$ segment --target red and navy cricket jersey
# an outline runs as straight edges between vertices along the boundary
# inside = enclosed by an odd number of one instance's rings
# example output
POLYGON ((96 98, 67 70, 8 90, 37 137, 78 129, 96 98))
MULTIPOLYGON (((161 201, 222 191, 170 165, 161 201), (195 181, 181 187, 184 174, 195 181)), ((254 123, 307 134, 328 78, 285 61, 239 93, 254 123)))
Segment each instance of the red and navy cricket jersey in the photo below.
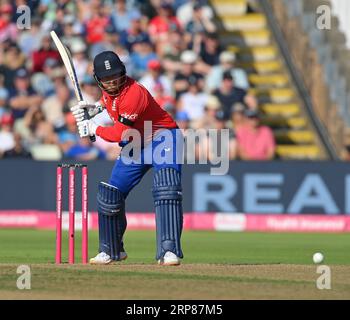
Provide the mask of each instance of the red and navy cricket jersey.
MULTIPOLYGON (((123 140, 123 133, 127 130, 131 128, 139 130, 142 140, 144 135, 144 125, 145 121, 152 121, 152 136, 158 129, 172 129, 177 128, 177 124, 169 114, 158 105, 147 89, 131 78, 127 76, 127 81, 121 93, 116 97, 112 97, 102 90, 103 95, 100 101, 107 111, 114 123, 114 125, 110 127, 97 126, 96 134, 107 141, 114 142, 119 142, 123 140)), ((148 141, 151 137, 147 137, 148 141)))

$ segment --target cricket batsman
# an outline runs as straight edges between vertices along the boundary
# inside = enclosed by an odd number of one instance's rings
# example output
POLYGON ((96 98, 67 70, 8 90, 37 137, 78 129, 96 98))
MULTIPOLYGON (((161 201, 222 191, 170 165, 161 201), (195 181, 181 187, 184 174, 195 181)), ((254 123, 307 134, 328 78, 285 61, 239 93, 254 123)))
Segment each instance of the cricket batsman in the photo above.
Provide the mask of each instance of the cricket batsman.
POLYGON ((128 258, 124 247, 123 238, 127 225, 125 210, 125 201, 130 191, 137 185, 148 170, 153 167, 153 186, 152 191, 154 200, 156 217, 156 231, 157 247, 156 258, 161 265, 179 265, 183 255, 180 242, 183 222, 181 174, 181 164, 176 161, 178 153, 184 152, 175 141, 184 138, 178 134, 179 130, 176 123, 170 115, 157 104, 149 92, 141 85, 127 75, 125 65, 113 51, 104 51, 96 56, 93 63, 95 80, 102 91, 102 98, 92 106, 83 101, 76 105, 71 110, 77 122, 80 138, 96 135, 107 141, 119 143, 122 148, 121 154, 115 162, 109 181, 99 183, 97 196, 99 229, 99 252, 94 258, 90 259, 90 264, 108 264, 114 261, 120 261, 128 258), (170 152, 174 161, 163 163, 155 162, 152 157, 150 162, 144 160, 161 144, 157 136, 164 130, 170 132, 173 138, 169 142, 165 143, 163 152, 170 152), (141 135, 140 161, 124 161, 130 154, 123 151, 132 140, 127 134, 130 129, 137 130, 141 135), (98 126, 92 118, 97 114, 106 109, 115 125, 108 127, 98 126), (145 123, 151 123, 150 136, 145 135, 145 123), (88 110, 90 120, 84 120, 84 107, 88 110))

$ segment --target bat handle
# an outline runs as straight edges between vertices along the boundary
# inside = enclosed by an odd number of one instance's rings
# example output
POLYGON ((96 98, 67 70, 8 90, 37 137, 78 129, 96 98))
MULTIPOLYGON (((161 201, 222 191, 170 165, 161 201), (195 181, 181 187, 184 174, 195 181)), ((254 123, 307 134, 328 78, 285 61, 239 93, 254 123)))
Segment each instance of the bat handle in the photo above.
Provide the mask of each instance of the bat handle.
MULTIPOLYGON (((84 110, 84 116, 85 120, 89 120, 90 118, 90 117, 86 108, 84 110)), ((91 142, 95 142, 96 141, 96 137, 94 134, 93 136, 89 136, 91 142)))

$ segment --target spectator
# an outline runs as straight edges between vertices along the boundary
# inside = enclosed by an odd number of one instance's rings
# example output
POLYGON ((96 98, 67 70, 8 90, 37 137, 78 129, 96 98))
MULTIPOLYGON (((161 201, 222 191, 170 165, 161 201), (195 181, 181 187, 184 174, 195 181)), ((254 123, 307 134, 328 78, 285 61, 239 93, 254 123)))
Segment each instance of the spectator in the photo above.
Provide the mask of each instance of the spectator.
POLYGON ((14 140, 15 144, 13 148, 4 152, 3 157, 4 158, 24 158, 31 159, 32 157, 31 153, 29 152, 23 147, 21 138, 20 134, 16 133, 14 135, 14 140))
POLYGON ((38 72, 33 74, 31 80, 32 85, 34 90, 44 97, 47 97, 54 94, 54 78, 58 76, 60 69, 63 79, 66 75, 66 71, 61 67, 59 63, 56 59, 48 58, 45 62, 43 66, 43 72, 38 72))
POLYGON ((275 152, 275 142, 272 130, 266 126, 260 125, 260 121, 259 114, 256 110, 251 110, 247 109, 245 113, 246 120, 245 121, 245 125, 238 128, 236 132, 237 136, 237 145, 238 155, 241 160, 270 160, 274 158, 275 152))
POLYGON ((192 127, 195 129, 201 129, 199 128, 209 129, 214 128, 216 123, 216 118, 217 112, 221 110, 221 107, 219 99, 216 96, 210 95, 207 99, 205 107, 205 112, 203 116, 203 117, 192 123, 192 127))
POLYGON ((194 76, 190 76, 188 80, 189 84, 188 92, 181 95, 178 105, 178 109, 187 113, 190 120, 193 121, 200 119, 203 116, 206 103, 207 103, 208 95, 202 91, 199 86, 199 79, 194 76))
POLYGON ((146 72, 148 63, 152 60, 157 59, 156 55, 153 51, 152 44, 147 41, 142 41, 134 45, 134 50, 132 54, 130 56, 133 66, 133 76, 137 79, 141 78, 146 72))
POLYGON ((113 24, 117 31, 120 32, 127 30, 130 26, 131 22, 134 18, 138 16, 141 17, 140 12, 136 9, 128 9, 126 5, 126 1, 124 0, 116 0, 115 8, 112 13, 111 18, 113 24))
POLYGON ((213 33, 217 31, 215 24, 203 13, 205 7, 203 3, 198 2, 193 5, 193 15, 190 21, 186 24, 185 28, 186 34, 186 42, 188 46, 192 48, 195 52, 199 52, 201 43, 203 39, 203 35, 206 33, 213 33))
POLYGON ((176 74, 174 80, 175 98, 177 99, 182 94, 188 91, 189 87, 189 77, 196 78, 198 82, 199 89, 202 90, 204 86, 204 77, 200 74, 194 71, 195 65, 197 61, 198 57, 194 52, 190 50, 185 50, 181 55, 181 60, 182 66, 181 71, 176 74))
POLYGON ((72 100, 71 94, 67 86, 63 84, 57 83, 55 87, 55 93, 44 100, 41 108, 46 119, 50 124, 54 127, 55 131, 58 131, 64 127, 65 123, 64 112, 68 112, 66 111, 71 109, 69 108, 76 103, 74 98, 72 100))
POLYGON ((91 18, 93 14, 93 12, 97 11, 101 6, 102 8, 101 1, 99 0, 92 0, 88 1, 78 0, 79 1, 75 1, 77 6, 77 16, 79 21, 85 22, 91 18))
POLYGON ((49 145, 57 145, 58 141, 53 127, 46 119, 44 114, 39 107, 34 106, 29 109, 25 116, 23 120, 23 124, 26 128, 26 134, 27 134, 24 138, 26 145, 42 145, 46 144, 49 145))
POLYGON ((80 21, 76 19, 74 15, 68 15, 68 14, 64 16, 63 21, 62 28, 63 26, 63 37, 62 41, 67 45, 69 45, 71 40, 77 37, 81 37, 83 35, 84 29, 82 24, 80 21))
POLYGON ((189 0, 191 1, 187 1, 177 9, 176 15, 179 21, 184 28, 188 25, 192 19, 195 13, 194 12, 196 7, 200 6, 201 8, 200 12, 201 18, 202 20, 207 21, 211 21, 214 17, 214 13, 210 6, 204 4, 204 1, 200 0, 201 1, 195 0, 189 0))
POLYGON ((244 126, 245 122, 245 112, 247 108, 246 108, 244 104, 237 102, 238 103, 234 103, 231 109, 231 125, 233 129, 237 131, 241 126, 244 126))
POLYGON ((86 39, 89 45, 90 44, 94 44, 100 42, 104 40, 104 35, 106 27, 111 23, 110 17, 106 15, 104 11, 102 6, 97 6, 96 8, 94 5, 91 9, 92 14, 90 18, 85 22, 86 35, 86 39))
POLYGON ((226 128, 226 119, 223 111, 221 110, 216 113, 216 122, 214 127, 217 131, 217 135, 215 141, 209 140, 209 150, 213 153, 211 158, 218 156, 218 153, 222 155, 227 155, 230 160, 236 159, 237 153, 237 144, 235 132, 232 128, 226 128), (224 139, 227 137, 223 135, 223 130, 228 130, 228 141, 224 139))
POLYGON ((40 45, 42 36, 42 32, 43 32, 40 27, 41 23, 41 20, 37 18, 33 18, 31 21, 31 27, 30 29, 26 29, 21 32, 18 37, 18 45, 20 49, 24 54, 27 57, 32 57, 32 53, 40 48, 40 45))
POLYGON ((141 23, 141 16, 136 14, 131 17, 130 23, 130 27, 126 30, 122 31, 120 35, 120 43, 125 47, 126 47, 129 52, 133 52, 133 45, 140 42, 145 41, 150 41, 149 37, 147 33, 143 31, 141 23))
POLYGON ((181 72, 182 68, 181 57, 182 53, 185 51, 186 47, 185 39, 181 32, 177 31, 178 30, 174 30, 169 32, 169 41, 163 44, 162 49, 157 51, 158 56, 161 58, 163 67, 168 74, 172 76, 176 74, 177 72, 181 72))
POLYGON ((113 51, 115 47, 115 46, 119 45, 120 41, 120 37, 118 32, 116 32, 115 27, 110 24, 106 26, 103 41, 97 43, 92 45, 90 48, 90 52, 89 57, 92 59, 98 54, 104 51, 113 51))
POLYGON ((4 53, 2 65, 0 65, 0 73, 4 79, 4 86, 9 90, 14 89, 14 81, 15 75, 18 69, 23 67, 25 63, 26 59, 24 55, 20 51, 19 47, 14 43, 9 43, 4 49, 4 53))
POLYGON ((139 82, 150 92, 152 96, 155 96, 155 90, 154 90, 156 85, 160 84, 162 87, 163 94, 167 96, 171 96, 172 94, 172 84, 170 80, 166 75, 162 74, 162 68, 161 64, 159 60, 150 60, 148 63, 148 72, 141 78, 139 82))
POLYGON ((52 59, 56 59, 54 60, 60 61, 60 56, 57 50, 52 48, 52 41, 49 35, 44 35, 41 41, 41 45, 40 49, 33 52, 32 56, 32 60, 33 64, 32 69, 33 72, 41 72, 43 71, 43 67, 47 59, 51 58, 52 59))
POLYGON ((16 71, 16 76, 14 81, 15 83, 15 88, 10 91, 9 104, 12 111, 12 115, 13 115, 15 119, 22 118, 30 107, 39 107, 42 101, 42 97, 35 92, 30 85, 30 80, 28 71, 23 68, 16 71))
POLYGON ((85 53, 87 49, 86 45, 81 38, 76 38, 74 42, 72 42, 71 47, 72 58, 76 73, 78 79, 81 79, 87 72, 88 67, 89 63, 86 57, 85 53))
POLYGON ((14 148, 15 144, 14 136, 12 130, 13 123, 13 119, 11 115, 9 113, 3 114, 0 120, 0 156, 2 156, 4 152, 5 152, 14 148))
POLYGON ((236 87, 234 83, 232 75, 230 71, 225 71, 223 75, 222 81, 220 87, 214 91, 214 95, 215 95, 219 98, 227 119, 229 118, 232 105, 237 102, 244 103, 247 93, 245 90, 236 87))
POLYGON ((81 84, 82 93, 85 101, 89 103, 93 104, 100 99, 101 93, 93 77, 87 74, 81 79, 80 85, 81 84))
POLYGON ((1 43, 7 40, 10 40, 14 42, 17 40, 17 32, 18 30, 15 23, 12 22, 12 18, 13 10, 11 4, 5 3, 0 6, 0 43, 1 43))
POLYGON ((149 24, 149 32, 152 42, 155 43, 159 42, 162 43, 168 41, 168 35, 171 30, 182 30, 179 22, 174 14, 173 10, 170 4, 166 3, 162 3, 158 10, 158 15, 152 19, 149 24))
POLYGON ((199 2, 198 2, 193 5, 193 14, 190 21, 187 23, 185 27, 186 31, 192 34, 198 33, 202 33, 206 32, 208 33, 212 33, 216 32, 216 27, 212 20, 206 16, 204 12, 206 7, 203 3, 199 2))
POLYGON ((220 111, 215 112, 213 126, 211 129, 215 129, 216 131, 208 133, 205 140, 203 140, 201 145, 197 145, 197 152, 196 152, 198 159, 207 159, 214 162, 219 157, 226 157, 231 160, 236 159, 237 149, 237 143, 235 138, 235 134, 232 128, 225 128, 226 121, 225 116, 222 110, 218 110, 220 111), (226 136, 223 130, 228 131, 228 140, 226 140, 226 136))
POLYGON ((64 155, 68 152, 70 148, 77 144, 80 138, 77 132, 77 127, 76 122, 74 116, 70 113, 66 113, 65 116, 65 123, 66 125, 64 129, 59 131, 58 134, 58 143, 64 155))
MULTIPOLYGON (((66 31, 68 31, 66 28, 67 20, 69 21, 71 16, 74 16, 76 9, 76 5, 75 1, 60 0, 57 4, 56 0, 54 3, 51 2, 45 15, 45 19, 43 22, 42 27, 45 31, 54 30, 57 34, 60 37, 64 36, 66 31)), ((77 23, 77 20, 74 21, 77 23)))
POLYGON ((206 79, 206 89, 211 92, 218 88, 224 72, 229 71, 234 79, 235 87, 245 90, 249 89, 249 85, 248 78, 246 73, 243 69, 237 68, 236 69, 234 65, 236 60, 235 54, 228 51, 225 51, 220 54, 219 59, 220 64, 212 67, 206 79))
POLYGON ((254 110, 258 110, 258 102, 257 98, 253 95, 251 94, 247 94, 244 99, 244 103, 249 109, 254 110))
POLYGON ((65 11, 63 7, 55 3, 53 3, 48 9, 45 19, 42 26, 46 31, 51 30, 55 31, 58 36, 60 37, 64 36, 64 26, 63 28, 64 23, 65 11))
POLYGON ((215 33, 207 33, 204 37, 200 46, 200 50, 199 55, 202 61, 200 65, 200 72, 205 74, 209 73, 212 66, 219 64, 219 56, 222 50, 219 43, 219 36, 215 33))

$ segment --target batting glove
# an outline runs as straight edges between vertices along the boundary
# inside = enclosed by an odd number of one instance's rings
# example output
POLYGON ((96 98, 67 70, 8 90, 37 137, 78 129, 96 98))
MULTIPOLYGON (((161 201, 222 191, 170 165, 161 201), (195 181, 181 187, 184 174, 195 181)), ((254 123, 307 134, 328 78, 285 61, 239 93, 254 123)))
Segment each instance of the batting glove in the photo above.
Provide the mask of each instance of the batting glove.
POLYGON ((91 120, 84 120, 77 122, 77 123, 79 134, 81 138, 95 135, 96 133, 97 126, 96 123, 91 120))
POLYGON ((90 118, 94 117, 96 115, 101 112, 102 112, 102 107, 98 102, 94 104, 89 104, 85 101, 81 101, 76 105, 74 106, 70 109, 75 118, 77 123, 82 121, 85 120, 84 110, 85 108, 88 112, 90 118))

